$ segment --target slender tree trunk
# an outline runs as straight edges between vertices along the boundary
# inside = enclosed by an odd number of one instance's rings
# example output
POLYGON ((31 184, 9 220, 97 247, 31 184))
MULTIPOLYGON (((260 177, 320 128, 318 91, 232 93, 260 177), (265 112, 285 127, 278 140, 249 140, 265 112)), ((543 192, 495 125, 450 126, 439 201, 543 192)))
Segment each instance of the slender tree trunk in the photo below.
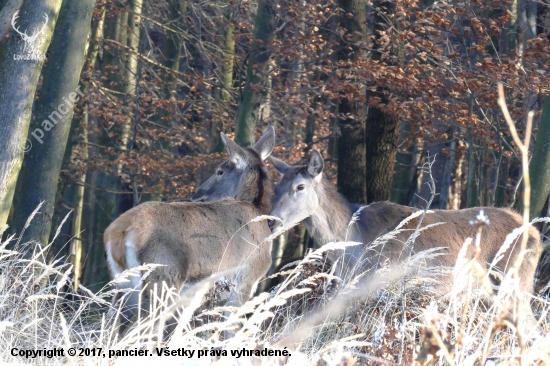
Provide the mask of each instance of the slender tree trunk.
MULTIPOLYGON (((413 152, 415 148, 415 144, 412 142, 405 152, 401 153, 398 152, 396 158, 396 162, 392 184, 392 188, 391 201, 403 205, 408 205, 411 197, 411 182, 414 175, 413 169, 415 169, 413 162, 414 156, 413 152)), ((410 129, 410 125, 407 123, 403 123, 400 134, 400 141, 404 141, 410 129)))
MULTIPOLYGON (((95 227, 93 242, 100 241, 97 235, 101 236, 103 232, 111 222, 115 219, 118 214, 118 208, 120 199, 119 195, 107 191, 121 191, 122 189, 119 177, 115 175, 109 175, 104 172, 97 172, 95 178, 96 188, 94 192, 94 205, 96 205, 93 218, 95 227)), ((123 63, 120 59, 116 49, 110 51, 104 50, 101 65, 103 73, 108 75, 107 83, 116 91, 122 93, 124 89, 124 75, 121 71, 125 69, 123 63), (111 73, 109 67, 116 66, 119 72, 111 73)), ((104 25, 104 38, 112 40, 124 45, 127 45, 127 27, 125 26, 128 22, 128 12, 121 9, 117 9, 118 13, 115 17, 106 17, 104 25)), ((106 133, 102 133, 96 142, 104 146, 113 146, 113 142, 106 133)), ((98 129, 103 130, 104 126, 101 126, 101 122, 98 122, 98 129)), ((107 12, 111 11, 107 8, 107 12)))
MULTIPOLYGON (((399 121, 397 116, 391 115, 374 106, 368 107, 368 113, 365 133, 366 137, 366 178, 367 202, 372 202, 386 200, 390 199, 395 160, 397 152, 399 128, 399 121)), ((373 2, 375 7, 374 26, 374 35, 377 39, 381 37, 381 32, 387 31, 387 19, 394 19, 395 7, 394 3, 382 0, 377 0, 373 2)), ((379 97, 382 104, 387 104, 388 100, 383 90, 373 92, 369 92, 368 97, 379 97)), ((373 60, 380 60, 381 54, 375 51, 373 55, 373 60)))
POLYGON ((32 135, 40 135, 44 143, 36 143, 29 152, 21 170, 18 183, 17 197, 14 203, 14 230, 20 232, 28 217, 41 201, 45 201, 40 214, 36 216, 31 225, 24 233, 23 242, 33 239, 43 243, 48 243, 59 176, 71 125, 74 104, 84 96, 79 85, 79 79, 85 59, 85 49, 90 30, 90 24, 95 0, 71 0, 63 3, 50 49, 50 58, 45 68, 41 95, 36 103, 35 110, 36 120, 42 123, 33 130, 32 135))
MULTIPOLYGON (((229 91, 233 85, 234 58, 235 54, 235 39, 234 35, 235 25, 230 21, 225 30, 224 55, 224 61, 222 71, 222 81, 223 85, 220 86, 217 94, 223 107, 229 110, 231 105, 232 98, 229 91)), ((212 127, 212 141, 211 152, 220 152, 224 151, 224 146, 220 134, 223 130, 223 125, 219 122, 215 122, 212 127)), ((229 15, 226 19, 230 20, 229 15)))
POLYGON ((26 139, 28 135, 33 102, 40 74, 44 61, 43 56, 46 52, 52 38, 62 1, 58 0, 25 0, 21 7, 17 24, 20 31, 39 30, 43 28, 43 32, 34 43, 30 44, 23 40, 12 31, 11 36, 8 40, 0 64, 0 212, 0 228, 6 224, 14 194, 17 180, 22 163, 24 151, 30 148, 30 144, 39 145, 37 141, 26 139), (33 60, 17 60, 14 55, 22 55, 24 47, 30 48, 38 58, 33 60), (44 22, 47 15, 48 23, 44 22))
POLYGON ((498 179, 495 193, 494 206, 497 207, 507 207, 506 195, 509 173, 510 162, 510 158, 504 154, 501 155, 501 160, 498 173, 498 179))
MULTIPOLYGON (((540 215, 544 205, 550 192, 550 98, 547 95, 543 108, 539 123, 539 127, 536 141, 530 164, 531 193, 530 216, 532 219, 540 215)), ((522 198, 518 198, 518 207, 519 212, 523 212, 523 205, 522 198)))
MULTIPOLYGON (((162 64, 168 68, 177 72, 179 71, 181 48, 182 41, 178 38, 177 34, 172 33, 168 36, 166 36, 162 45, 162 53, 164 57, 162 64)), ((169 21, 172 23, 176 22, 183 23, 181 20, 186 10, 186 3, 182 0, 169 0, 168 10, 169 12, 169 21)), ((168 74, 168 78, 167 87, 163 89, 165 97, 171 97, 175 96, 177 85, 177 77, 173 74, 168 74)))
MULTIPOLYGON (((174 121, 177 84, 177 76, 173 73, 167 72, 167 80, 161 90, 160 95, 163 100, 168 102, 166 107, 161 108, 156 112, 155 119, 156 123, 166 127, 167 130, 172 128, 174 121)), ((173 32, 168 32, 162 40, 161 49, 161 61, 163 66, 175 72, 179 72, 181 52, 181 40, 177 34, 173 32)), ((182 0, 168 0, 168 19, 173 28, 179 28, 183 23, 183 15, 186 10, 186 2, 182 0)), ((143 200, 162 201, 162 189, 157 186, 152 193, 141 197, 143 200)), ((159 149, 177 154, 176 147, 171 147, 169 142, 162 139, 157 144, 159 149)))
MULTIPOLYGON (((456 166, 453 173, 450 187, 449 198, 449 202, 448 209, 455 210, 460 209, 462 198, 462 192, 463 170, 465 157, 462 155, 457 158, 456 166)), ((456 146, 463 146, 465 142, 458 140, 456 146)))
POLYGON ((478 155, 475 149, 474 143, 474 139, 470 137, 468 153, 468 166, 467 191, 466 205, 465 208, 474 207, 479 205, 478 192, 479 187, 478 183, 479 179, 478 171, 480 165, 478 155))
MULTIPOLYGON (((75 206, 71 237, 72 239, 70 251, 71 255, 71 263, 73 263, 74 269, 74 285, 75 291, 77 290, 81 279, 82 269, 82 258, 83 248, 82 231, 83 225, 82 221, 83 213, 86 176, 84 171, 76 180, 76 185, 75 196, 73 201, 75 206)), ((75 153, 78 154, 81 160, 86 161, 88 157, 87 146, 87 134, 88 112, 86 106, 82 118, 82 134, 81 132, 82 143, 75 147, 75 153)))
MULTIPOLYGON (((338 107, 338 115, 350 117, 339 121, 341 136, 338 143, 338 187, 343 195, 352 202, 365 203, 367 199, 367 192, 365 183, 366 169, 366 145, 365 126, 367 118, 367 106, 365 102, 351 101, 344 97, 338 107)), ((366 39, 366 6, 364 1, 356 0, 340 0, 339 5, 344 11, 339 25, 346 29, 348 41, 352 44, 359 42, 364 43, 366 39), (353 13, 353 17, 347 15, 353 13)), ((343 63, 348 61, 352 64, 357 60, 366 58, 366 52, 362 49, 345 43, 340 45, 340 49, 338 53, 338 60, 343 63)), ((362 96, 366 96, 366 87, 356 92, 362 96)))
POLYGON ((516 47, 517 55, 522 59, 524 52, 527 40, 532 39, 536 37, 536 27, 537 5, 536 1, 524 0, 517 0, 517 42, 516 47))
POLYGON ((256 123, 259 118, 260 107, 265 96, 265 89, 264 84, 267 79, 268 63, 271 53, 269 48, 273 36, 275 21, 275 5, 272 1, 266 0, 259 0, 253 35, 253 42, 249 56, 246 80, 242 97, 237 114, 236 127, 236 134, 235 141, 242 146, 247 146, 252 144, 255 139, 254 135, 256 123))
POLYGON ((452 177, 454 170, 455 165, 456 149, 456 141, 451 141, 449 144, 449 155, 445 162, 444 173, 442 179, 440 193, 440 203, 438 208, 443 209, 449 209, 452 204, 451 201, 451 193, 452 177))
MULTIPOLYGON (((135 99, 137 94, 138 81, 138 58, 140 38, 141 20, 141 15, 143 4, 143 0, 133 0, 131 8, 128 17, 128 36, 127 45, 132 52, 127 53, 127 62, 125 70, 125 76, 124 93, 127 104, 138 103, 135 99)), ((132 120, 131 117, 121 127, 120 142, 120 146, 123 151, 127 151, 129 147, 130 132, 132 125, 132 120)), ((118 163, 116 174, 120 176, 122 169, 122 165, 118 163)))

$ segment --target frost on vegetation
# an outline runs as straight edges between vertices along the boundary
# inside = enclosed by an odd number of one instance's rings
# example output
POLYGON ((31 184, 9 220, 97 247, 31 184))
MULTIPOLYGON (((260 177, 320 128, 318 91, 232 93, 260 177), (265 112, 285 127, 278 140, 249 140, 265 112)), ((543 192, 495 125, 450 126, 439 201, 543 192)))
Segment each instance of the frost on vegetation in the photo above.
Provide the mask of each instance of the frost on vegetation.
MULTIPOLYGON (((0 244, 0 363, 28 362, 39 365, 76 364, 126 365, 139 363, 139 358, 124 356, 124 352, 113 353, 113 358, 74 357, 38 358, 26 360, 11 356, 9 350, 15 347, 22 349, 65 348, 99 348, 116 351, 145 350, 194 350, 192 358, 152 355, 162 358, 164 364, 206 365, 261 364, 299 365, 380 364, 385 362, 405 364, 440 359, 445 364, 471 364, 496 355, 516 356, 521 353, 532 363, 550 362, 548 335, 531 337, 522 351, 513 325, 508 318, 503 317, 499 305, 484 304, 475 293, 468 293, 468 278, 472 275, 466 249, 473 241, 467 240, 457 260, 457 269, 445 269, 425 266, 429 259, 441 255, 438 248, 413 255, 408 266, 393 266, 385 262, 373 273, 366 275, 361 273, 344 278, 338 277, 328 256, 330 250, 344 250, 359 243, 334 243, 284 267, 279 275, 281 282, 269 292, 254 297, 241 307, 220 306, 222 297, 235 286, 222 275, 208 279, 210 285, 197 284, 184 299, 177 292, 166 289, 155 301, 156 307, 150 317, 133 323, 125 334, 119 335, 116 329, 121 312, 119 304, 112 305, 113 295, 123 295, 131 290, 116 290, 114 285, 122 283, 130 276, 145 276, 155 269, 153 265, 126 272, 98 292, 94 292, 81 285, 77 293, 73 292, 72 266, 59 259, 47 263, 44 253, 49 248, 34 244, 32 255, 24 256, 19 247, 7 250, 8 242, 0 244), (163 332, 158 326, 166 323, 175 315, 180 321, 172 337, 162 342, 163 332), (448 293, 436 292, 442 274, 456 277, 454 288, 448 293), (468 294, 468 303, 464 303, 463 293, 468 294), (239 359, 230 356, 239 350, 239 359), (281 355, 286 348, 289 355, 281 355)), ((549 301, 544 298, 536 298, 538 313, 543 315, 540 327, 548 326, 549 301)), ((389 233, 375 243, 380 246, 396 233, 389 233)))

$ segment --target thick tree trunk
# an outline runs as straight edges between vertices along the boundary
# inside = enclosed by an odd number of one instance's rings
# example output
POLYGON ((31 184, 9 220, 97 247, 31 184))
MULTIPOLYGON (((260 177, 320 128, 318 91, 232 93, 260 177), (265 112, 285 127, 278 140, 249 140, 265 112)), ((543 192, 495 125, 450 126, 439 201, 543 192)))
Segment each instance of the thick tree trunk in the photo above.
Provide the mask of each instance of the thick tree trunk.
MULTIPOLYGON (((92 33, 89 44, 87 47, 88 53, 81 77, 81 89, 85 95, 88 94, 88 90, 92 73, 99 53, 99 43, 103 35, 103 27, 105 16, 105 5, 99 9, 99 18, 92 20, 92 33)), ((53 228, 57 228, 61 220, 63 219, 70 209, 75 209, 75 204, 74 200, 77 188, 76 184, 68 174, 61 174, 54 210, 53 228)), ((81 127, 83 129, 82 134, 87 133, 86 126, 81 124, 83 116, 82 111, 86 110, 87 106, 85 98, 81 98, 77 103, 74 110, 82 112, 74 114, 71 125, 71 129, 64 156, 61 171, 68 171, 70 168, 71 158, 76 145, 80 140, 79 131, 81 127)), ((69 248, 64 244, 72 237, 71 233, 72 227, 66 224, 61 229, 59 236, 60 240, 53 246, 49 253, 50 256, 67 256, 69 248)), ((73 226, 77 217, 73 214, 73 226)), ((53 229, 49 237, 52 237, 53 229)))
POLYGON ((12 28, 12 18, 15 13, 19 10, 22 4, 23 0, 9 0, 5 6, 1 7, 0 14, 0 40, 2 40, 12 28))
MULTIPOLYGON (((367 118, 367 106, 365 102, 351 101, 344 97, 338 107, 338 115, 350 117, 339 121, 341 136, 338 143, 338 186, 341 193, 351 202, 364 203, 368 200, 365 182, 366 171, 366 145, 365 126, 367 118)), ((339 25, 346 29, 348 39, 352 44, 358 42, 364 43, 366 39, 366 6, 364 1, 356 0, 340 0, 339 5, 344 11, 339 25), (353 13, 353 18, 347 15, 353 13)), ((366 58, 366 52, 358 47, 351 47, 347 42, 340 45, 338 56, 339 61, 344 62, 349 61, 352 65, 356 59, 366 58)), ((366 86, 360 89, 357 94, 366 96, 366 86)))
MULTIPOLYGON (((390 199, 394 168, 398 145, 399 123, 397 116, 391 115, 374 106, 368 107, 368 113, 365 132, 366 138, 366 181, 367 201, 368 203, 390 199)), ((387 19, 394 19, 395 5, 394 3, 381 0, 373 1, 375 7, 374 26, 374 36, 377 38, 381 37, 381 32, 387 31, 387 19)), ((383 90, 368 93, 368 96, 380 98, 382 104, 386 104, 388 100, 383 90)), ((380 60, 381 53, 375 51, 373 54, 373 59, 380 60)))
POLYGON ((23 40, 13 30, 7 42, 0 64, 0 205, 0 228, 6 224, 12 202, 17 180, 22 163, 24 151, 30 148, 30 144, 39 145, 38 141, 26 139, 29 131, 30 120, 35 93, 41 71, 44 61, 43 57, 48 49, 55 27, 62 0, 25 0, 21 7, 17 24, 21 32, 44 29, 42 33, 34 43, 30 43, 23 40), (32 51, 36 57, 30 60, 16 59, 15 55, 29 56, 32 51))
POLYGON ((272 1, 266 0, 259 0, 253 35, 253 42, 248 62, 246 81, 243 93, 237 114, 235 142, 242 146, 247 146, 252 144, 255 139, 254 134, 256 125, 259 115, 260 107, 265 96, 265 91, 264 84, 267 79, 268 63, 271 53, 269 48, 274 31, 275 19, 275 5, 272 1))
POLYGON ((14 229, 17 233, 22 229, 28 217, 41 201, 45 201, 40 214, 35 217, 32 224, 24 233, 23 242, 33 239, 43 243, 48 243, 59 176, 71 125, 74 104, 84 96, 79 85, 79 79, 85 59, 86 42, 90 32, 91 15, 95 4, 95 0, 71 0, 63 3, 50 50, 50 58, 45 68, 41 95, 35 106, 36 121, 43 121, 31 132, 31 136, 40 136, 41 140, 29 151, 19 177, 17 195, 14 205, 14 229))

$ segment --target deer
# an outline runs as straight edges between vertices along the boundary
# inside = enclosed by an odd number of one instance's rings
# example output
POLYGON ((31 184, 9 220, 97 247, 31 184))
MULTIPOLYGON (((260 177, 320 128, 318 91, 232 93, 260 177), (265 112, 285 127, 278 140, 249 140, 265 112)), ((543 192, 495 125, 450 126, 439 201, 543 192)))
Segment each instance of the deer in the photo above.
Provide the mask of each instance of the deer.
MULTIPOLYGON (((411 253, 406 244, 410 233, 401 233, 381 246, 368 247, 377 238, 394 230, 402 221, 421 209, 409 207, 386 201, 372 203, 363 207, 348 202, 330 181, 323 176, 324 161, 320 152, 313 148, 305 165, 291 166, 276 158, 270 157, 271 164, 283 175, 280 182, 276 184, 271 215, 281 220, 269 220, 269 226, 274 236, 302 222, 312 237, 317 248, 330 242, 350 241, 362 243, 357 246, 347 247, 342 255, 329 251, 329 260, 340 260, 339 275, 348 270, 352 270, 371 273, 385 262, 395 265, 405 262, 410 254, 441 247, 443 253, 431 260, 431 265, 454 266, 466 239, 474 237, 478 229, 469 223, 478 215, 480 208, 471 208, 459 210, 434 210, 426 213, 421 225, 434 225, 421 233, 416 237, 411 253), (356 221, 350 225, 353 216, 356 221)), ((482 266, 492 262, 508 234, 514 229, 523 226, 522 217, 511 209, 504 208, 484 207, 483 211, 490 221, 490 225, 483 227, 481 249, 477 259, 482 266)), ((539 233, 535 228, 529 226, 527 246, 525 256, 518 270, 521 290, 532 293, 535 272, 540 244, 539 233)), ((502 258, 496 264, 497 269, 507 273, 512 268, 520 250, 519 243, 513 243, 502 258)), ((405 227, 414 229, 419 221, 418 217, 409 222, 405 227)), ((491 277, 492 286, 499 286, 499 280, 497 275, 491 277)), ((471 256, 474 250, 470 247, 467 255, 471 256)), ((448 284, 451 277, 442 281, 448 284)))
MULTIPOLYGON (((117 284, 119 288, 132 289, 124 306, 123 314, 126 319, 131 319, 137 315, 140 292, 147 293, 155 288, 160 289, 163 282, 182 293, 192 285, 213 274, 237 268, 230 280, 233 286, 226 302, 227 306, 240 306, 252 296, 260 280, 267 272, 271 264, 271 248, 270 231, 266 221, 252 221, 260 215, 270 213, 273 188, 272 181, 263 161, 271 154, 275 144, 275 131, 271 126, 253 146, 243 149, 221 132, 221 138, 230 157, 219 165, 213 175, 201 185, 191 197, 191 202, 145 202, 120 215, 104 232, 104 242, 110 276, 114 279, 126 270, 146 264, 160 264, 143 280, 134 276, 129 282, 117 284)), ((142 310, 147 309, 147 296, 142 296, 142 310)))

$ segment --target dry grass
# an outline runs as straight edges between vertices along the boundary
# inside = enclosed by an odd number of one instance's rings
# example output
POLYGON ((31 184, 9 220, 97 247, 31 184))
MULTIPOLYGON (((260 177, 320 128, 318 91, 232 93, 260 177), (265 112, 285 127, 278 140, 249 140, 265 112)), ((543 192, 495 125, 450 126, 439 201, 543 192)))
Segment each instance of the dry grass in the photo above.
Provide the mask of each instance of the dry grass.
MULTIPOLYGON (((341 249, 357 243, 333 243, 307 255, 305 259, 287 266, 282 272, 283 281, 269 293, 260 294, 240 308, 215 307, 231 286, 220 274, 207 279, 180 296, 171 289, 163 289, 161 298, 154 298, 154 309, 148 318, 140 319, 120 338, 116 329, 121 308, 111 305, 112 296, 117 292, 112 284, 95 294, 81 286, 76 294, 72 290, 71 266, 61 261, 46 263, 43 254, 46 248, 37 243, 29 243, 30 253, 25 257, 23 245, 8 251, 8 240, 0 244, 0 361, 6 363, 111 365, 154 361, 157 356, 108 358, 109 350, 146 349, 154 353, 156 347, 195 350, 194 358, 160 356, 165 364, 206 365, 290 364, 302 365, 392 364, 433 363, 463 365, 483 364, 488 357, 499 364, 550 364, 550 337, 547 333, 550 305, 548 299, 532 298, 533 307, 539 320, 535 325, 532 319, 525 330, 517 326, 528 320, 523 312, 509 306, 527 295, 520 292, 513 273, 504 278, 503 290, 496 294, 482 286, 489 277, 473 258, 460 257, 455 268, 427 267, 425 262, 438 254, 436 249, 414 255, 407 265, 384 266, 368 276, 350 271, 338 278, 333 272, 333 265, 326 257, 327 248, 341 249), (106 357, 81 356, 26 359, 10 356, 11 349, 36 350, 58 348, 71 348, 101 348, 106 357), (288 350, 292 356, 231 357, 231 350, 288 350), (173 313, 179 320, 173 336, 166 342, 161 341, 163 324, 172 317, 173 313), (452 289, 437 285, 447 276, 454 276, 452 289), (196 357, 199 350, 204 351, 204 356, 196 357)), ((140 272, 132 269, 116 280, 121 281, 140 272)), ((465 243, 465 247, 483 240, 483 234, 465 243)), ((155 266, 144 266, 138 270, 145 272, 153 270, 155 266)), ((380 239, 379 244, 397 233, 393 232, 380 239)))

